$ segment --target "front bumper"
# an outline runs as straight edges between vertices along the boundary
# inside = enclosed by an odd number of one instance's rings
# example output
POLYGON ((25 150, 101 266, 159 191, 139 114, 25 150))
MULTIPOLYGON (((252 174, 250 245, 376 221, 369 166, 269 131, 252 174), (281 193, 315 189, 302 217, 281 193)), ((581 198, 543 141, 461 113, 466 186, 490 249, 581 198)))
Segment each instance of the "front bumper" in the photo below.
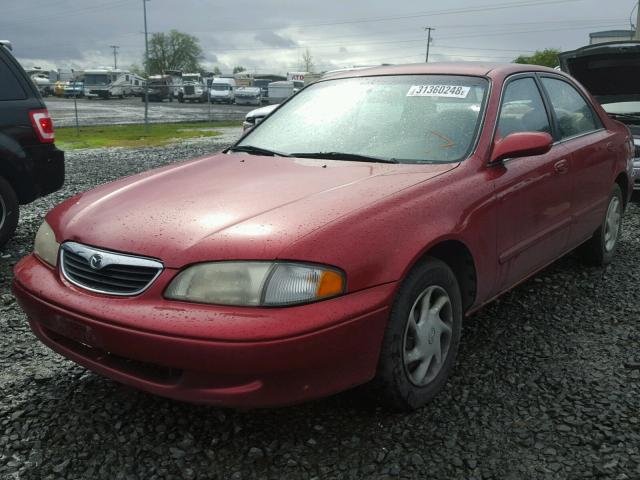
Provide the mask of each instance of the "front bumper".
POLYGON ((278 406, 297 403, 329 395, 369 381, 375 374, 379 352, 388 316, 388 306, 396 285, 389 284, 318 303, 297 307, 266 309, 239 308, 235 309, 150 299, 162 291, 153 288, 138 297, 121 299, 86 292, 69 285, 54 271, 29 255, 16 266, 13 289, 19 303, 26 312, 31 328, 41 341, 60 354, 98 373, 142 390, 177 400, 243 408, 278 406), (227 328, 216 328, 222 321, 227 328))
POLYGON ((85 89, 85 97, 96 98, 108 98, 110 95, 110 90, 106 89, 85 89))
POLYGON ((633 181, 633 190, 635 191, 639 191, 640 189, 640 159, 634 159, 633 166, 633 174, 634 178, 633 181))
POLYGON ((261 97, 242 97, 236 96, 235 99, 235 103, 239 105, 260 105, 261 103, 261 97))

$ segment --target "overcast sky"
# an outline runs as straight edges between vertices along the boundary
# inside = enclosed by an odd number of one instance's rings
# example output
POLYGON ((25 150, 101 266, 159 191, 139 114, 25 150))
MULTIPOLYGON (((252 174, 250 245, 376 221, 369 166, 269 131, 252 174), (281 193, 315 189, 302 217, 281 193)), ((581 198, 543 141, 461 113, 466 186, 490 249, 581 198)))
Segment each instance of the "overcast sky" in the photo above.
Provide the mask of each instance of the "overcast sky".
MULTIPOLYGON (((371 65, 383 63, 410 63, 424 61, 426 46, 426 26, 434 27, 430 61, 469 60, 509 61, 519 55, 546 48, 573 49, 589 43, 589 32, 613 29, 629 29, 629 19, 636 0, 449 0, 445 1, 411 0, 392 1, 386 0, 351 1, 345 0, 286 1, 282 0, 152 0, 147 2, 148 30, 153 33, 175 29, 198 36, 205 55, 204 66, 211 68, 217 66, 226 74, 236 65, 244 65, 250 72, 277 73, 300 70, 302 53, 308 48, 318 71, 357 65, 371 65)), ((87 68, 113 65, 112 45, 119 45, 118 67, 127 67, 133 63, 141 64, 144 48, 142 0, 0 0, 0 38, 12 40, 15 54, 25 66, 39 65, 45 68, 87 68)))

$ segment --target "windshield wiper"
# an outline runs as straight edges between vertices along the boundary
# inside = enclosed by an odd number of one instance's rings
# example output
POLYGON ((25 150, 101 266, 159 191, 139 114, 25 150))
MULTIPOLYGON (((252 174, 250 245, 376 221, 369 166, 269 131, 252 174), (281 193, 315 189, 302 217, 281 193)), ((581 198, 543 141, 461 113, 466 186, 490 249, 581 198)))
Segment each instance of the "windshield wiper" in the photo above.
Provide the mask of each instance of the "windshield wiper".
POLYGON ((289 154, 271 150, 251 145, 242 145, 229 148, 228 151, 235 152, 243 152, 255 155, 275 156, 288 157, 294 156, 289 154))
POLYGON ((305 152, 301 153, 293 153, 289 155, 293 157, 304 158, 331 159, 351 161, 385 163, 395 164, 399 163, 397 159, 362 155, 358 154, 341 152, 314 152, 310 153, 305 152))

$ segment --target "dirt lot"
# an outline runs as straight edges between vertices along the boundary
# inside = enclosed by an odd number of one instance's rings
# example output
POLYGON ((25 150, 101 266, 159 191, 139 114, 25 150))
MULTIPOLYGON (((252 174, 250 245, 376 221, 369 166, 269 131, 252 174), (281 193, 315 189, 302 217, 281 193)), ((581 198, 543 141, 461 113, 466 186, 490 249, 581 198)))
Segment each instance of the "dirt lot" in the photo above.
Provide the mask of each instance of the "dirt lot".
MULTIPOLYGON (((141 479, 397 479, 635 479, 640 478, 640 327, 640 208, 634 203, 627 211, 620 247, 614 262, 605 269, 585 267, 575 255, 569 255, 466 321, 458 365, 444 392, 429 406, 412 414, 395 414, 378 408, 359 390, 297 407, 256 411, 233 411, 178 403, 135 391, 94 374, 54 354, 35 339, 10 291, 11 269, 19 258, 31 250, 33 236, 47 209, 72 194, 116 178, 221 148, 221 144, 202 142, 158 149, 77 151, 68 155, 68 180, 63 190, 24 208, 17 235, 0 254, 0 479, 141 479)), ((175 112, 207 106, 162 106, 175 112)))

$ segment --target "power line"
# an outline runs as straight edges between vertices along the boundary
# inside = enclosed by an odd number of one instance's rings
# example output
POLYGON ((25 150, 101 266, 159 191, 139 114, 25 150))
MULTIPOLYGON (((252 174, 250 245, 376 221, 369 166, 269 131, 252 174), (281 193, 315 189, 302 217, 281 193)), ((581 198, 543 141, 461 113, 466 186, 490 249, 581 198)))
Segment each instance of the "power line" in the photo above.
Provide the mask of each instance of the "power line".
MULTIPOLYGON (((523 1, 493 4, 488 4, 472 7, 438 10, 418 12, 411 14, 393 16, 373 17, 339 21, 323 22, 293 25, 287 25, 286 28, 310 28, 328 26, 347 25, 361 23, 371 23, 385 21, 391 21, 418 18, 430 16, 456 15, 525 7, 550 5, 551 4, 556 5, 564 3, 582 2, 586 0, 528 0, 523 1)), ((271 31, 278 30, 283 30, 272 27, 260 27, 248 26, 244 29, 236 27, 222 28, 215 28, 215 32, 228 31, 240 31, 244 30, 255 31, 267 30, 271 31)), ((189 33, 212 33, 212 31, 192 31, 189 33)))
POLYGON ((72 11, 67 12, 57 15, 49 15, 30 17, 29 20, 18 21, 18 22, 12 20, 7 27, 3 27, 3 30, 10 30, 10 27, 30 26, 42 22, 49 24, 53 21, 61 19, 65 20, 70 17, 75 16, 82 16, 88 13, 92 13, 98 11, 112 8, 113 7, 127 4, 131 4, 130 0, 118 0, 91 6, 74 8, 72 11))

